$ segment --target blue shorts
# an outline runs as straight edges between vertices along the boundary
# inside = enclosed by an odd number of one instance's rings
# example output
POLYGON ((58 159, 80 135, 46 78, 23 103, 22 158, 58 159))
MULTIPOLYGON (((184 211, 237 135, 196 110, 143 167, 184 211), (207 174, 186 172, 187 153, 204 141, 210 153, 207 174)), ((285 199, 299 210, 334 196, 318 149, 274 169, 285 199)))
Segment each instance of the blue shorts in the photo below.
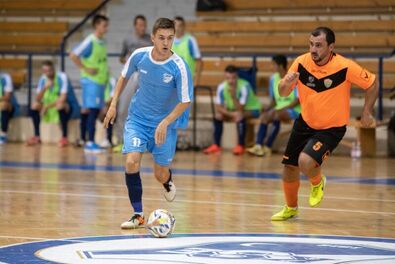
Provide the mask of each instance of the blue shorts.
POLYGON ((169 166, 174 158, 176 148, 177 138, 177 130, 171 128, 167 130, 167 134, 166 139, 164 144, 160 145, 155 145, 155 133, 156 127, 152 127, 146 126, 136 122, 130 121, 129 117, 125 123, 124 134, 124 143, 122 151, 123 155, 124 154, 135 152, 143 153, 149 151, 153 156, 154 162, 159 165, 164 166, 169 166))
POLYGON ((298 117, 300 113, 296 111, 293 109, 287 109, 287 111, 291 119, 294 120, 298 117))
POLYGON ((104 105, 104 95, 105 85, 98 84, 86 78, 83 78, 79 81, 81 82, 82 92, 82 108, 84 108, 89 109, 87 108, 101 109, 104 105))
POLYGON ((258 118, 260 116, 261 112, 260 110, 249 110, 250 113, 251 111, 251 116, 254 118, 258 118))

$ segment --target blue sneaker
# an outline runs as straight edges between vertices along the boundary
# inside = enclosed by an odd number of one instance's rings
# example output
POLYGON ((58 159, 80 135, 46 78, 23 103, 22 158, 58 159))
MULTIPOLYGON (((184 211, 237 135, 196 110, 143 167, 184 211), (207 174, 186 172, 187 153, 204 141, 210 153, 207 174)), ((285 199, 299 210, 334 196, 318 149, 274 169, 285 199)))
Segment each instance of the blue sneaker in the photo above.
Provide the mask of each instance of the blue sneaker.
POLYGON ((104 152, 104 148, 103 150, 100 146, 93 142, 87 142, 85 146, 84 147, 84 152, 87 153, 91 153, 96 154, 104 152))
POLYGON ((7 141, 7 136, 0 136, 0 145, 2 145, 6 143, 7 141))

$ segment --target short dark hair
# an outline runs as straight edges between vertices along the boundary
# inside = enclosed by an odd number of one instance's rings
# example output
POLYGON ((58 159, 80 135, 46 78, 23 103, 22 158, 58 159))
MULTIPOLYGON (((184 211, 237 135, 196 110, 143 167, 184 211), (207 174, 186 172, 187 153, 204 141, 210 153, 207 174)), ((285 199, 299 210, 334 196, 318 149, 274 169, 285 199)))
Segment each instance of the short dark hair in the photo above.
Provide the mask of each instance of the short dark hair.
POLYGON ((107 16, 99 14, 98 14, 94 16, 92 22, 92 26, 94 27, 102 21, 109 21, 109 18, 107 16))
POLYGON ((140 15, 136 15, 134 18, 134 25, 136 25, 138 19, 139 20, 140 19, 144 21, 145 23, 146 21, 146 17, 144 15, 138 14, 140 15))
POLYGON ((335 33, 330 28, 326 27, 318 27, 312 31, 311 34, 312 36, 316 37, 322 34, 325 34, 328 45, 335 43, 335 33))
POLYGON ((225 72, 230 73, 236 73, 238 72, 238 68, 234 65, 228 65, 227 67, 226 65, 225 72))
POLYGON ((278 65, 282 67, 284 68, 282 69, 287 69, 287 58, 286 56, 281 54, 277 54, 272 57, 272 61, 273 61, 278 65))
POLYGON ((175 32, 175 28, 174 21, 167 18, 160 18, 156 20, 153 27, 152 32, 154 34, 156 33, 158 29, 173 29, 175 32))
POLYGON ((181 16, 176 16, 175 15, 174 20, 177 20, 185 24, 185 19, 181 16))
POLYGON ((54 68, 54 65, 52 61, 50 60, 46 60, 42 61, 41 65, 44 66, 48 66, 52 68, 54 68))

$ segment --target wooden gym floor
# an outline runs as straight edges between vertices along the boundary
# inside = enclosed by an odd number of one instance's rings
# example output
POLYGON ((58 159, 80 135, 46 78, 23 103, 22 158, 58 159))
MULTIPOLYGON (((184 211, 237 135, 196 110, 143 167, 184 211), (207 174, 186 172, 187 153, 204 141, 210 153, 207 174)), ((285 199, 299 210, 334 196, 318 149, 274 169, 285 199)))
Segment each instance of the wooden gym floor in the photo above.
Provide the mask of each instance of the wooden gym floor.
MULTIPOLYGON (((299 194, 300 206, 300 216, 296 219, 285 222, 271 222, 269 217, 284 205, 280 176, 282 170, 281 155, 274 155, 269 158, 252 157, 247 155, 236 157, 227 151, 219 155, 207 156, 197 152, 178 152, 173 165, 177 196, 173 203, 167 203, 162 195, 162 188, 153 177, 151 169, 152 162, 150 154, 145 154, 142 165, 142 178, 144 189, 143 201, 145 214, 157 208, 165 208, 173 212, 177 220, 176 233, 244 233, 313 234, 395 238, 395 160, 382 158, 353 160, 348 157, 335 156, 330 158, 323 167, 328 180, 324 200, 319 208, 308 208, 309 183, 303 178, 299 194)), ((35 147, 27 147, 21 144, 7 144, 0 147, 0 245, 4 245, 58 238, 131 234, 146 234, 145 230, 124 231, 119 228, 120 223, 130 217, 131 212, 123 175, 123 155, 116 154, 84 155, 82 150, 71 147, 60 149, 54 145, 46 145, 35 147)))

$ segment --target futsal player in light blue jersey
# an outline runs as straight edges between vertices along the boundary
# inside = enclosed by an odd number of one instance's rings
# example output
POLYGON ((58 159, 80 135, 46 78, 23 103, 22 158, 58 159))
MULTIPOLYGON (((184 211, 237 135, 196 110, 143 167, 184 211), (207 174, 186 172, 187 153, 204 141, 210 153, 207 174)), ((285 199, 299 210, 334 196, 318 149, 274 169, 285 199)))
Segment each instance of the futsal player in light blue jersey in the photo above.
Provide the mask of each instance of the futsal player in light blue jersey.
POLYGON ((104 106, 104 95, 105 87, 108 81, 109 71, 107 59, 107 46, 103 38, 108 29, 109 20, 106 16, 100 15, 96 15, 93 19, 94 32, 91 34, 70 53, 70 58, 81 71, 82 103, 81 124, 81 140, 85 141, 86 130, 88 130, 88 140, 84 147, 84 151, 90 153, 97 153, 103 151, 94 141, 96 120, 100 111, 104 106))
POLYGON ((126 63, 117 83, 113 99, 106 116, 104 123, 106 127, 115 120, 118 97, 124 88, 133 72, 139 71, 139 84, 138 89, 131 101, 124 131, 124 142, 123 153, 126 154, 125 175, 130 201, 134 211, 132 217, 120 226, 124 229, 139 228, 145 224, 142 202, 142 187, 140 175, 140 165, 142 156, 145 151, 151 152, 154 160, 154 174, 156 178, 164 187, 164 195, 167 201, 173 201, 176 194, 176 189, 172 179, 172 174, 170 167, 175 153, 178 128, 186 128, 188 123, 189 109, 193 95, 193 83, 190 71, 185 61, 171 50, 175 33, 174 22, 166 18, 160 18, 154 24, 151 36, 154 47, 140 48, 133 52, 126 63))

